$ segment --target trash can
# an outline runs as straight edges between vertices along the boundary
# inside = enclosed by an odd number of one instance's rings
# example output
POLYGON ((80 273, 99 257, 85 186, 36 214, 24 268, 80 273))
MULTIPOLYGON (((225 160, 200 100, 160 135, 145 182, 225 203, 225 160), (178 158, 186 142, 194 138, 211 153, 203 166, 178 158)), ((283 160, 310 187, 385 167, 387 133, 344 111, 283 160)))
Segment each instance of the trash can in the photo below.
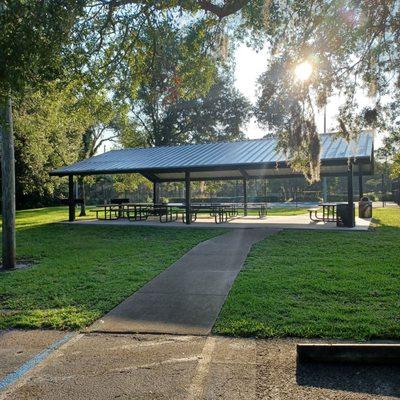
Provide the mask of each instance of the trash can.
POLYGON ((354 204, 349 205, 348 203, 344 203, 340 204, 337 204, 337 226, 342 227, 354 227, 355 225, 355 209, 354 204))
POLYGON ((362 197, 359 202, 359 218, 372 218, 372 201, 367 197, 362 197))

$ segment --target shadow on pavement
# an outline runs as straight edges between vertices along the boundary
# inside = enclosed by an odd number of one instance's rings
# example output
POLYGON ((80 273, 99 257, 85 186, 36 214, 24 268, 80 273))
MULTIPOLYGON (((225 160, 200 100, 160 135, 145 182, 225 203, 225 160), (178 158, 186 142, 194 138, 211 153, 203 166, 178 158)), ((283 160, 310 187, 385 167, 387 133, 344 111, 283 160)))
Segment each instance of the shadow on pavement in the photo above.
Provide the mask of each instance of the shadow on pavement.
POLYGON ((298 385, 362 393, 389 396, 400 396, 400 366, 396 366, 344 364, 336 363, 337 364, 319 363, 297 363, 296 378, 298 385))

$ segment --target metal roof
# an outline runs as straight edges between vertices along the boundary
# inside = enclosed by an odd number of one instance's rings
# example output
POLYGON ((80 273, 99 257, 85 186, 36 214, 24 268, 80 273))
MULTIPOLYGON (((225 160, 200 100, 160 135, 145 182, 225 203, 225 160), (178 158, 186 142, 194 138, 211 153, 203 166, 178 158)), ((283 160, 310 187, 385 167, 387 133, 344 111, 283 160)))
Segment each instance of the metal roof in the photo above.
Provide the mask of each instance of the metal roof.
MULTIPOLYGON (((178 146, 143 148, 132 148, 110 151, 53 171, 51 175, 63 176, 68 175, 84 175, 138 172, 152 180, 180 180, 184 178, 183 171, 191 171, 193 178, 202 179, 234 178, 246 175, 250 177, 263 176, 290 176, 297 175, 288 167, 284 153, 276 151, 276 138, 263 139, 178 146)), ((342 167, 347 168, 347 161, 349 157, 354 157, 357 164, 363 164, 363 172, 368 173, 372 170, 373 154, 373 133, 369 131, 363 131, 357 140, 349 143, 333 134, 321 134, 321 156, 322 174, 325 166, 331 169, 325 173, 339 174, 345 171, 342 167)))

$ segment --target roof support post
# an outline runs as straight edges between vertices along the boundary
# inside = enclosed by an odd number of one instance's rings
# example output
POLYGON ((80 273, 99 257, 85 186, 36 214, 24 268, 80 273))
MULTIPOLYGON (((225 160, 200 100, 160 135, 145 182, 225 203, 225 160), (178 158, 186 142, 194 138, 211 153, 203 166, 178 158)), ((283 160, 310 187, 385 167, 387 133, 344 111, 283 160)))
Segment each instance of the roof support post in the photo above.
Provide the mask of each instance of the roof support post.
POLYGON ((243 180, 243 193, 244 211, 244 216, 247 216, 248 212, 247 211, 247 180, 245 177, 243 180))
POLYGON ((69 193, 68 199, 69 211, 69 221, 71 222, 75 220, 75 206, 74 187, 74 182, 73 175, 69 175, 68 177, 69 181, 68 183, 69 193))
POLYGON ((323 177, 322 180, 322 185, 323 197, 323 201, 326 202, 327 202, 328 196, 328 192, 327 177, 323 177))
POLYGON ((359 196, 360 200, 364 195, 363 190, 363 177, 361 169, 361 165, 359 163, 359 176, 358 174, 359 182, 359 196))
POLYGON ((160 199, 159 198, 159 184, 157 182, 153 182, 153 204, 155 204, 159 203, 160 199))
POLYGON ((191 193, 190 176, 190 172, 189 171, 185 171, 185 214, 186 224, 190 225, 191 221, 191 215, 190 211, 191 193))
POLYGON ((354 210, 353 188, 353 164, 351 160, 349 160, 347 175, 348 193, 348 205, 347 209, 348 213, 348 227, 355 227, 354 210))

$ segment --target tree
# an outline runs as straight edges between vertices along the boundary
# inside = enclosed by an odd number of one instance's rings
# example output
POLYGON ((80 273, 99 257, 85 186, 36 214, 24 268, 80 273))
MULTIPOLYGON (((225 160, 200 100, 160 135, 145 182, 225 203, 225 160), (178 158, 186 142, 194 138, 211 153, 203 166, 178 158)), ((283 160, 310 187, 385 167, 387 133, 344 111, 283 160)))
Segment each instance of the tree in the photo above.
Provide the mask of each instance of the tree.
POLYGON ((139 82, 119 78, 123 82, 119 86, 118 96, 128 102, 136 127, 136 134, 145 139, 146 145, 151 146, 170 145, 187 143, 237 139, 242 137, 241 127, 250 115, 250 105, 246 100, 234 87, 232 77, 233 73, 228 60, 223 60, 213 51, 208 50, 212 44, 212 38, 206 33, 202 24, 196 24, 187 28, 171 27, 168 22, 155 20, 146 30, 142 30, 142 36, 137 41, 137 45, 147 49, 142 58, 142 69, 146 71, 139 82))
MULTIPOLYGON (((89 91, 85 90, 81 99, 77 101, 78 107, 81 107, 85 115, 85 129, 81 137, 80 144, 80 148, 78 152, 78 161, 84 160, 93 156, 100 150, 102 145, 106 142, 115 142, 121 139, 122 132, 130 132, 130 123, 127 114, 127 107, 119 104, 108 97, 106 92, 97 93, 94 89, 89 91)), ((78 184, 81 200, 82 199, 80 216, 86 216, 84 176, 78 176, 78 184)))
POLYGON ((295 146, 301 143, 307 151, 302 154, 299 169, 304 172, 304 167, 308 164, 309 174, 314 168, 314 177, 318 176, 317 164, 308 162, 310 154, 312 160, 317 160, 319 147, 310 131, 314 121, 313 108, 324 107, 330 96, 339 94, 343 100, 343 104, 338 111, 338 134, 349 140, 358 136, 359 132, 366 127, 375 127, 391 130, 393 119, 389 118, 388 110, 398 102, 400 82, 399 67, 400 55, 398 48, 400 34, 399 21, 400 13, 397 0, 362 2, 334 0, 331 1, 287 1, 276 8, 275 15, 279 15, 279 19, 272 18, 264 31, 270 42, 271 58, 267 71, 260 80, 261 90, 258 104, 260 121, 271 123, 267 117, 262 118, 262 109, 277 107, 277 96, 283 93, 286 101, 295 101, 297 106, 284 111, 286 117, 296 121, 296 125, 303 128, 288 130, 279 136, 281 147, 286 150, 290 161, 294 161, 295 168, 299 164, 295 146), (292 86, 297 86, 293 79, 293 70, 297 64, 306 61, 313 66, 313 73, 303 90, 293 96, 292 86), (366 108, 361 106, 357 100, 365 93, 370 96, 370 105, 366 108), (297 110, 305 105, 306 117, 297 110), (307 124, 301 123, 306 119, 310 122, 307 124))
POLYGON ((0 104, 2 110, 0 122, 2 133, 2 211, 3 227, 2 231, 3 243, 3 268, 13 268, 16 262, 15 245, 15 177, 12 108, 12 100, 15 95, 22 92, 29 85, 37 85, 46 80, 51 76, 56 75, 62 64, 61 49, 69 37, 69 32, 75 22, 76 17, 82 12, 82 1, 65 1, 60 5, 59 1, 39 2, 26 2, 18 0, 10 0, 3 3, 0 7, 0 104))
POLYGON ((60 184, 60 179, 54 179, 49 176, 49 172, 53 169, 76 161, 81 137, 87 125, 87 116, 82 107, 77 107, 77 98, 73 91, 74 84, 64 86, 57 82, 52 82, 35 91, 26 91, 24 97, 16 100, 14 110, 15 134, 16 184, 17 205, 19 208, 26 207, 33 207, 40 203, 48 204, 47 198, 51 197, 60 184))
POLYGON ((311 98, 308 93, 308 88, 305 82, 295 80, 293 65, 286 58, 282 58, 272 62, 268 71, 261 75, 259 79, 259 96, 255 110, 255 114, 259 122, 267 126, 278 138, 278 149, 284 152, 293 169, 302 173, 311 184, 319 180, 320 157, 320 148, 318 135, 314 120, 314 111, 311 98))
MULTIPOLYGON (((15 134, 16 180, 17 208, 33 207, 39 204, 51 204, 54 193, 61 195, 62 179, 49 177, 49 172, 61 166, 85 159, 94 156, 105 142, 113 141, 120 137, 120 132, 128 130, 129 120, 127 116, 127 109, 109 98, 106 92, 90 89, 78 81, 72 81, 66 85, 58 81, 43 85, 42 89, 31 92, 25 94, 24 98, 16 102, 14 110, 15 134)), ((83 177, 79 177, 78 182, 81 195, 84 190, 83 177)), ((81 212, 85 212, 84 203, 81 212)))
POLYGON ((250 111, 250 105, 245 98, 234 89, 232 83, 228 80, 221 78, 210 89, 205 95, 196 97, 189 100, 176 100, 163 104, 160 100, 162 93, 139 92, 137 100, 133 101, 135 120, 141 136, 145 137, 147 146, 173 145, 185 143, 200 143, 225 140, 235 140, 243 138, 242 126, 249 117, 250 111))

